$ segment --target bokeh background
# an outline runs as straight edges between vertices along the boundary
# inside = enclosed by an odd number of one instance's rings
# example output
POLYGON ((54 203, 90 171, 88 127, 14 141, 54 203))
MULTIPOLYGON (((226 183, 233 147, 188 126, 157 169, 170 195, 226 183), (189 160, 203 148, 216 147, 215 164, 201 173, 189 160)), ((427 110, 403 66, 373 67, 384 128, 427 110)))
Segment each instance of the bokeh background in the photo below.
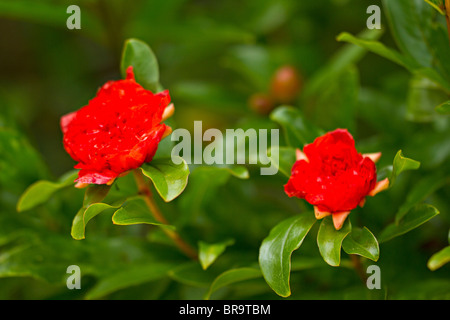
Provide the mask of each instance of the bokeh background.
MULTIPOLYGON (((197 0, 134 0, 24 1, 0 0, 0 128, 2 132, 0 144, 0 299, 84 298, 85 292, 71 292, 66 289, 61 271, 68 261, 82 261, 92 270, 97 270, 94 253, 102 247, 109 265, 100 267, 112 271, 115 264, 124 270, 141 258, 122 258, 129 249, 126 237, 137 238, 142 229, 111 230, 107 219, 94 223, 87 239, 80 242, 70 239, 70 224, 83 195, 70 189, 46 207, 27 213, 17 213, 14 208, 18 198, 28 185, 39 179, 55 179, 71 169, 75 163, 63 150, 59 117, 86 105, 105 81, 120 78, 120 60, 123 42, 130 37, 141 39, 151 46, 159 62, 162 85, 169 90, 176 109, 173 121, 175 127, 192 129, 194 120, 203 120, 203 128, 278 128, 267 114, 258 112, 250 100, 255 93, 267 93, 276 70, 286 65, 296 68, 302 80, 302 86, 292 105, 302 110, 310 121, 325 130, 347 126, 355 137, 359 150, 370 152, 383 151, 382 165, 389 164, 400 148, 406 155, 422 162, 422 169, 400 180, 393 190, 370 201, 364 210, 358 210, 358 220, 376 233, 392 220, 397 209, 404 203, 410 189, 420 178, 448 173, 449 143, 448 117, 417 119, 407 118, 411 74, 392 62, 360 49, 342 79, 326 71, 339 63, 339 53, 355 47, 335 40, 339 32, 366 33, 367 8, 374 1, 348 0, 299 1, 295 0, 235 0, 219 1, 197 0), (78 4, 81 9, 81 30, 67 30, 68 4, 78 4), (9 259, 17 250, 39 252, 39 256, 9 259), (343 116, 342 104, 352 105, 343 116), (21 234, 25 229, 32 240, 21 234)), ((213 187, 214 194, 208 194, 195 216, 183 229, 191 243, 231 236, 236 242, 222 263, 226 267, 257 262, 258 246, 274 225, 288 216, 298 213, 298 203, 284 195, 282 185, 287 182, 284 176, 260 177, 256 168, 250 168, 251 179, 242 181, 232 177, 213 187)), ((448 265, 432 273, 425 265, 430 256, 448 244, 449 217, 448 213, 450 192, 447 184, 436 189, 425 198, 441 210, 441 215, 418 230, 381 248, 382 270, 394 298, 450 298, 448 265)), ((293 276, 293 298, 359 298, 363 288, 353 270, 338 270, 324 265, 293 276)), ((147 281, 105 296, 109 298, 200 298, 210 278, 194 273, 192 283, 185 283, 182 276, 147 281)), ((217 298, 278 298, 260 278, 246 285, 222 291, 217 298)), ((384 12, 381 17, 384 30, 371 32, 371 38, 380 38, 385 45, 395 47, 384 12)), ((92 288, 99 282, 101 272, 93 271, 83 279, 83 288, 92 288)), ((168 210, 169 218, 175 218, 188 201, 177 200, 168 210)), ((317 254, 314 239, 308 239, 303 252, 317 254)), ((196 197, 195 189, 187 190, 188 196, 196 197)))

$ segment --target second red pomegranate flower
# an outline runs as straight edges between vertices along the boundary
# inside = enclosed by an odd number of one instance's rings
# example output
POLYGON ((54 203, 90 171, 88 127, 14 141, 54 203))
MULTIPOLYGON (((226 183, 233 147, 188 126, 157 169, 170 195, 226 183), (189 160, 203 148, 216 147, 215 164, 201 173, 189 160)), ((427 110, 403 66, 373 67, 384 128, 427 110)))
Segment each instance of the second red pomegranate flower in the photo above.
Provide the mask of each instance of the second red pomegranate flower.
POLYGON ((389 183, 387 179, 377 182, 377 175, 375 163, 380 157, 382 153, 367 154, 363 155, 357 152, 354 139, 346 129, 337 129, 318 138, 312 143, 305 146, 303 151, 297 150, 297 160, 292 169, 291 177, 285 187, 285 191, 288 196, 302 198, 314 206, 316 218, 320 219, 330 215, 332 216, 335 228, 339 231, 350 212, 358 206, 364 206, 366 196, 373 196, 388 187, 389 183))

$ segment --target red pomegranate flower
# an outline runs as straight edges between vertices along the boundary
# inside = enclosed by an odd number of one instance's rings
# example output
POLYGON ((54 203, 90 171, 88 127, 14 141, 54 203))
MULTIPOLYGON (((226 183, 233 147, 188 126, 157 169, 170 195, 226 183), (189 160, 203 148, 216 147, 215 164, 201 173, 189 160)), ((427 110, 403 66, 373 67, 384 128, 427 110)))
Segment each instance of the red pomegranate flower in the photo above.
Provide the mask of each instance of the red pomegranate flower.
POLYGON ((171 132, 171 128, 161 123, 173 113, 173 104, 169 105, 170 99, 168 91, 155 94, 136 83, 131 65, 127 70, 127 76, 125 80, 109 81, 100 88, 96 96, 88 104, 77 111, 61 117, 61 127, 64 135, 63 140, 65 149, 74 160, 78 162, 75 168, 80 169, 77 187, 82 187, 88 184, 110 184, 120 175, 130 170, 138 168, 144 163, 151 161, 158 147, 160 140, 171 132))
POLYGON ((332 214, 335 229, 340 229, 351 210, 355 209, 358 205, 363 206, 367 195, 373 196, 388 187, 389 181, 386 179, 377 183, 377 178, 375 162, 381 157, 381 153, 362 155, 356 151, 354 139, 346 129, 337 129, 318 138, 312 143, 305 146, 303 152, 297 149, 297 160, 292 169, 291 177, 285 187, 285 191, 288 196, 302 198, 314 206, 317 220, 332 214))

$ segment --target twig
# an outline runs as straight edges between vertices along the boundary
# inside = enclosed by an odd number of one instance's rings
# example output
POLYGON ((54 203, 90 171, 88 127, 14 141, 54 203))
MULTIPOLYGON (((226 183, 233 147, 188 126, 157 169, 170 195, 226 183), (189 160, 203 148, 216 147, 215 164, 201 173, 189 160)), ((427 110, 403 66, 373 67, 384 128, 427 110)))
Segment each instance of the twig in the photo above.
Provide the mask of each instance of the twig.
POLYGON ((368 278, 362 267, 361 261, 359 256, 352 254, 348 255, 350 256, 353 267, 357 273, 363 283, 366 284, 368 278))
MULTIPOLYGON (((139 194, 143 196, 146 204, 156 220, 161 223, 165 224, 169 224, 165 218, 154 200, 153 195, 142 173, 139 169, 132 171, 138 187, 139 194)), ((163 230, 174 242, 181 251, 186 255, 192 259, 197 260, 198 256, 196 250, 183 240, 178 233, 173 230, 167 228, 163 228, 163 230)))

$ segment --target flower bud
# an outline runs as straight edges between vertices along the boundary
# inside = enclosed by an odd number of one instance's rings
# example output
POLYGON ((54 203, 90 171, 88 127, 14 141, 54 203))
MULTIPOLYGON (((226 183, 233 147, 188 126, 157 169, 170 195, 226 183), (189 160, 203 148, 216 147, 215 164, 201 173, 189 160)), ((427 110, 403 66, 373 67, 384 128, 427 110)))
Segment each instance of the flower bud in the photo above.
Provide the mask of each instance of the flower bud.
POLYGON ((283 66, 275 72, 271 82, 271 94, 277 101, 277 102, 286 104, 294 102, 300 93, 302 86, 302 80, 300 75, 296 68, 292 66, 283 66))

